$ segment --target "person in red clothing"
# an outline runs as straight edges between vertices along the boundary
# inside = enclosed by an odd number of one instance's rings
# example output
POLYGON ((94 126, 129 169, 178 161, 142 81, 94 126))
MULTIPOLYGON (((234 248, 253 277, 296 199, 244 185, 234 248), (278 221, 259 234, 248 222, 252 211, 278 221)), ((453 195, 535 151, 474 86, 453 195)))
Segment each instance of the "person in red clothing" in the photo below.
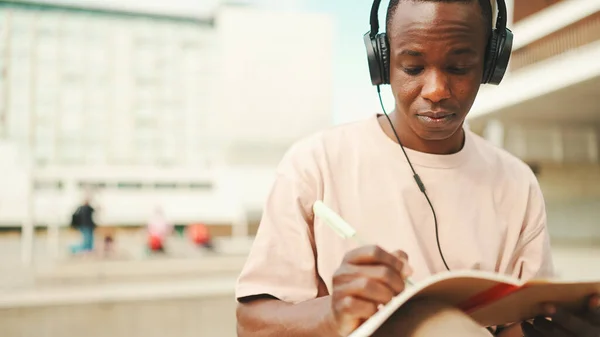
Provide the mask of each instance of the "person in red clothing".
POLYGON ((149 221, 147 227, 148 234, 147 243, 148 249, 153 252, 164 252, 164 243, 167 237, 172 234, 173 230, 173 226, 166 218, 163 211, 159 206, 155 210, 153 215, 149 221))
POLYGON ((214 247, 210 233, 207 226, 202 223, 195 223, 189 225, 187 229, 187 234, 191 241, 197 246, 213 251, 214 247))

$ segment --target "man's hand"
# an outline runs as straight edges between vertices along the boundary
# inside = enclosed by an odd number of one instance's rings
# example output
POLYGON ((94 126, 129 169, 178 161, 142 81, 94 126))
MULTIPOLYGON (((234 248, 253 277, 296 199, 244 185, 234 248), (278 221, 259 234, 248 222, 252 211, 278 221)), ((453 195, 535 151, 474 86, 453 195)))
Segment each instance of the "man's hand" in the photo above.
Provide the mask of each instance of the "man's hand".
POLYGON ((396 295, 403 291, 405 286, 404 279, 410 275, 412 271, 407 262, 408 258, 407 254, 401 251, 389 253, 376 246, 366 246, 351 251, 346 254, 341 265, 333 276, 333 284, 331 298, 333 329, 341 336, 347 336, 377 311, 378 305, 387 303, 396 295))
POLYGON ((525 337, 600 337, 600 296, 596 296, 591 297, 587 307, 580 312, 569 312, 559 307, 552 305, 547 305, 545 308, 546 314, 551 320, 541 317, 535 318, 532 324, 526 322, 522 324, 523 333, 525 337))

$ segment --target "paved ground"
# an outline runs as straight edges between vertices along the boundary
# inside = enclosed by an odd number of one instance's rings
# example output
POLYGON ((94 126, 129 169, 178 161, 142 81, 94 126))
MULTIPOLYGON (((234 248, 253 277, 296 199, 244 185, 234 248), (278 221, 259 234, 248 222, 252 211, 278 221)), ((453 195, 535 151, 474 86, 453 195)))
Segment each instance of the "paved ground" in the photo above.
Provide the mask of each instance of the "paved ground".
MULTIPOLYGON (((19 242, 17 238, 0 237, 0 290, 56 285, 88 284, 114 282, 123 282, 132 283, 153 280, 161 281, 170 279, 177 280, 184 278, 196 278, 208 276, 233 276, 238 274, 242 267, 251 242, 247 240, 221 240, 217 242, 217 253, 210 253, 197 249, 181 238, 172 238, 169 242, 170 254, 154 256, 146 254, 142 243, 134 237, 120 237, 117 257, 106 258, 96 257, 70 257, 66 252, 68 245, 62 245, 62 253, 56 255, 53 260, 48 251, 49 245, 38 245, 35 257, 35 265, 31 268, 20 267, 19 252, 19 242)), ((567 279, 579 279, 600 278, 600 245, 576 245, 554 244, 553 253, 558 276, 567 279)))
MULTIPOLYGON (((0 288, 0 307, 9 307, 23 301, 20 305, 27 306, 37 304, 64 304, 111 300, 118 299, 120 295, 125 300, 139 300, 147 298, 160 299, 164 297, 176 298, 180 296, 233 295, 235 281, 245 261, 245 256, 207 256, 200 259, 182 259, 139 261, 97 261, 83 264, 79 263, 67 264, 50 269, 36 272, 39 281, 34 287, 0 288)), ((600 247, 561 247, 554 250, 555 265, 560 278, 571 280, 600 280, 600 247)))
POLYGON ((230 292, 223 294, 218 285, 232 285, 232 280, 215 280, 210 281, 192 280, 188 282, 176 282, 166 287, 138 285, 129 287, 113 285, 105 285, 92 290, 78 289, 74 288, 58 292, 43 292, 26 298, 0 297, 6 306, 0 305, 0 329, 2 337, 78 337, 83 335, 87 337, 163 337, 167 336, 188 337, 208 336, 223 337, 236 337, 235 300, 230 292))
POLYGON ((166 254, 153 255, 146 252, 143 235, 133 233, 126 235, 120 235, 116 241, 115 253, 109 257, 97 256, 73 256, 69 254, 69 246, 78 242, 77 235, 62 235, 56 242, 42 236, 37 236, 34 247, 33 266, 26 268, 22 266, 20 255, 21 251, 21 243, 18 236, 0 236, 0 289, 12 289, 51 284, 95 283, 144 281, 149 278, 160 279, 176 279, 182 277, 198 277, 210 273, 214 275, 237 274, 242 266, 251 243, 248 239, 219 239, 215 241, 216 253, 212 253, 194 246, 184 238, 173 237, 168 240, 166 254))
MULTIPOLYGON (((47 237, 37 236, 34 255, 34 267, 25 269, 20 264, 20 241, 18 236, 0 236, 0 288, 30 287, 36 284, 32 278, 37 278, 37 284, 63 283, 72 284, 71 280, 86 283, 114 281, 123 282, 145 281, 147 276, 151 276, 155 279, 162 279, 205 276, 211 273, 215 275, 233 275, 239 272, 251 244, 247 239, 236 240, 228 239, 217 240, 216 244, 218 253, 213 255, 195 247, 183 238, 175 237, 168 240, 168 254, 161 256, 148 255, 144 248, 144 236, 140 233, 131 233, 127 235, 120 235, 116 241, 116 254, 107 260, 97 257, 74 257, 69 255, 68 246, 78 242, 77 235, 61 235, 58 240, 50 241, 47 237)), ((600 245, 583 245, 556 243, 553 248, 555 262, 559 276, 571 279, 600 278, 600 245)))
POLYGON ((169 279, 130 283, 126 282, 59 286, 45 286, 15 291, 0 291, 0 309, 36 307, 41 306, 59 306, 117 302, 175 300, 189 298, 225 296, 234 299, 233 291, 236 279, 236 275, 228 276, 215 276, 193 277, 181 279, 169 279))
MULTIPOLYGON (((69 252, 71 246, 80 243, 80 238, 75 232, 63 231, 56 237, 40 234, 35 236, 33 248, 33 260, 35 264, 41 265, 74 259, 69 252)), ((146 237, 143 231, 119 233, 114 242, 115 258, 131 260, 143 260, 149 258, 145 248, 146 237)), ((12 234, 8 235, 0 235, 0 268, 13 266, 17 268, 21 263, 21 241, 18 235, 12 234)), ((166 246, 169 258, 190 258, 203 256, 205 252, 193 246, 191 242, 185 237, 173 236, 167 240, 166 246)), ((216 239, 217 251, 226 254, 245 254, 251 242, 246 239, 237 240, 227 239, 216 239)), ((96 248, 102 249, 101 237, 96 239, 96 248)))
MULTIPOLYGON (((235 337, 235 313, 234 286, 237 274, 244 260, 244 255, 233 256, 217 255, 192 258, 154 259, 122 261, 76 261, 64 262, 45 271, 43 282, 34 286, 0 290, 0 329, 3 337, 78 337, 83 330, 91 337, 157 337, 172 336, 187 337, 206 336, 235 337), (154 274, 153 278, 144 277, 147 273, 154 274)), ((557 270, 564 278, 579 279, 600 279, 600 247, 575 247, 561 246, 554 249, 557 270)))
MULTIPOLYGON (((192 248, 183 240, 175 238, 170 241, 171 254, 166 256, 149 256, 144 253, 142 242, 134 236, 120 238, 119 255, 113 259, 74 258, 65 253, 49 256, 52 245, 39 245, 36 250, 34 269, 19 268, 18 240, 0 237, 0 327, 5 337, 74 337, 90 329, 91 336, 144 337, 175 335, 183 337, 191 336, 235 336, 235 311, 234 286, 249 247, 249 241, 222 241, 218 243, 220 254, 207 254, 192 248)), ((600 246, 556 244, 553 250, 558 276, 567 279, 600 279, 600 246)), ((61 249, 66 251, 68 239, 64 239, 61 249)))

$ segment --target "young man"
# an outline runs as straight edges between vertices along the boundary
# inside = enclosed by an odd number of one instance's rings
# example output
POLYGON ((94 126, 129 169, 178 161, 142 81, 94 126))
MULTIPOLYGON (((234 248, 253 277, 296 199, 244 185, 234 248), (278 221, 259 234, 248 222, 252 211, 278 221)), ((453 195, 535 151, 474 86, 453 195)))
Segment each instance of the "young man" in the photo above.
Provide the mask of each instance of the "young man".
MULTIPOLYGON (((255 242, 237 286, 239 336, 346 336, 377 310, 377 305, 385 303, 404 289, 403 276, 411 274, 416 281, 445 270, 474 269, 493 271, 526 279, 553 274, 543 197, 535 176, 524 163, 463 128, 463 123, 476 97, 483 74, 486 48, 491 28, 491 10, 489 0, 422 1, 410 0, 392 0, 388 10, 387 31, 389 43, 390 84, 397 104, 389 120, 383 115, 336 127, 304 139, 291 148, 278 167, 276 180, 266 204, 255 242), (362 237, 378 246, 359 247, 351 241, 344 240, 311 213, 315 200, 322 200, 356 228, 362 237), (411 164, 426 187, 427 199, 415 181, 411 164)), ((409 315, 402 309, 376 336, 477 336, 490 334, 456 310, 439 303, 413 303, 409 315)), ((523 336, 517 325, 501 333, 507 336, 523 336)))
POLYGON ((86 197, 82 205, 78 207, 72 217, 72 226, 78 229, 82 236, 82 243, 79 245, 71 247, 71 253, 88 253, 94 251, 94 240, 95 236, 94 233, 97 226, 94 220, 94 215, 95 209, 90 204, 90 200, 86 197))

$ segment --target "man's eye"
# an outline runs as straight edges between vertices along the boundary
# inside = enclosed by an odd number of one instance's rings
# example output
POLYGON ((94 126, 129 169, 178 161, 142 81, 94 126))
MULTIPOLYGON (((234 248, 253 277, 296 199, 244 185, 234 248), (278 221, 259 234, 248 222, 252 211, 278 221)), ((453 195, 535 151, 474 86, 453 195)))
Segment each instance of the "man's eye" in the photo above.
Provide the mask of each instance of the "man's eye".
POLYGON ((462 67, 454 66, 452 67, 448 67, 448 71, 451 73, 455 74, 459 74, 459 75, 468 73, 470 71, 471 67, 462 67))
POLYGON ((406 74, 413 76, 417 75, 422 72, 423 68, 424 67, 404 67, 403 70, 406 74))

